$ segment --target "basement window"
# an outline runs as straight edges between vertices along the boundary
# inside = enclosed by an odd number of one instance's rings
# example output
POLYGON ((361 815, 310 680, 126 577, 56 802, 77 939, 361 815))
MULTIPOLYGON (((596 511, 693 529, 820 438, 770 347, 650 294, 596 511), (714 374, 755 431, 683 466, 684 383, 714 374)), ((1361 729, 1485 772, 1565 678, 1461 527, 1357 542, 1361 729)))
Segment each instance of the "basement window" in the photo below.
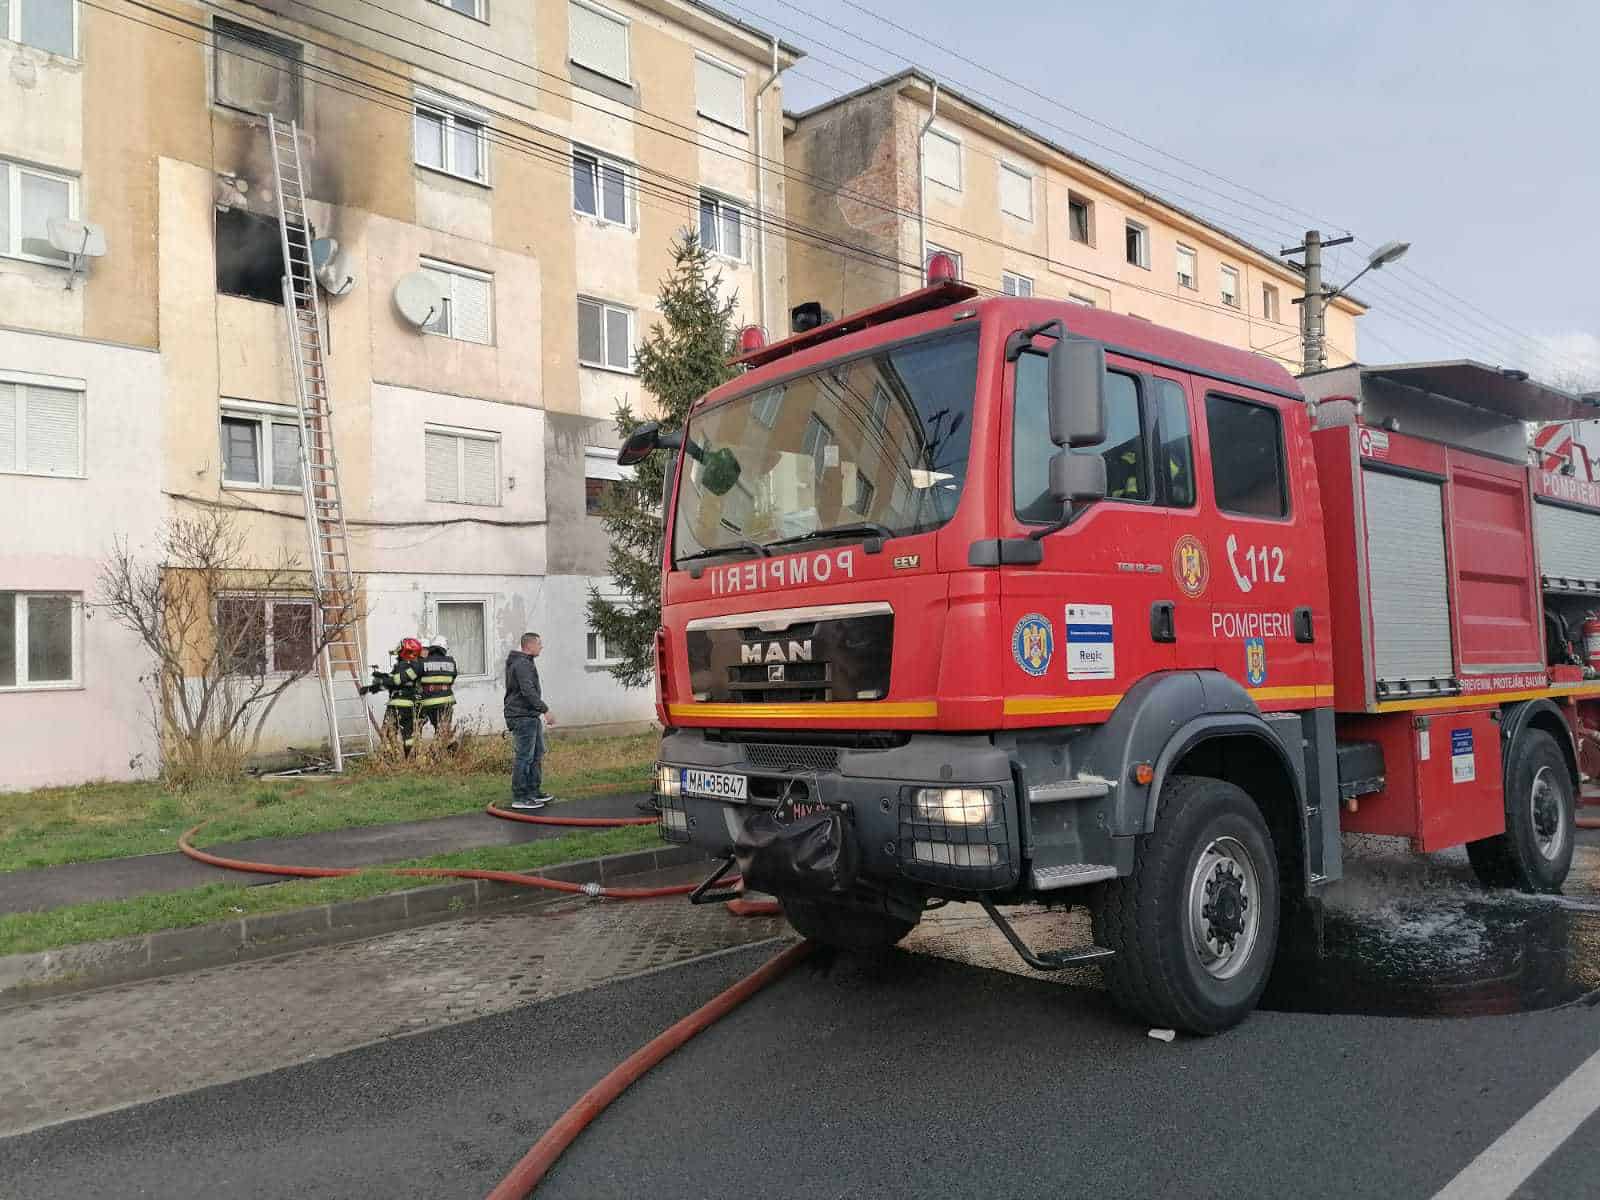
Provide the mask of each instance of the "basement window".
POLYGON ((216 236, 216 277, 218 293, 281 305, 283 301, 282 282, 285 271, 280 228, 277 221, 239 209, 217 211, 215 224, 216 236))

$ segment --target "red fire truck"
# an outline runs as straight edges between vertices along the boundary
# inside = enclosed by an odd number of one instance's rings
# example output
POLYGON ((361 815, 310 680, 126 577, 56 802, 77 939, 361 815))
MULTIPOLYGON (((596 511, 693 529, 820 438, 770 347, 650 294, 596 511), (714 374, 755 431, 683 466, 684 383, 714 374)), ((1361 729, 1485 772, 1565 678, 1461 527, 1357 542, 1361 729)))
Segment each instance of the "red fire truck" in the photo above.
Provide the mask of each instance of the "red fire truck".
POLYGON ((1600 675, 1583 660, 1583 627, 1600 595, 1600 486, 1527 466, 1525 423, 1592 415, 1574 397, 1469 361, 1330 371, 1297 381, 1268 359, 1123 316, 1043 299, 987 298, 952 279, 742 354, 742 374, 697 402, 682 432, 643 427, 623 449, 624 463, 670 448, 658 662, 660 832, 725 860, 695 898, 718 899, 736 866, 749 887, 776 894, 796 930, 831 945, 861 950, 896 943, 938 902, 978 902, 1030 965, 1045 970, 1098 961, 1119 1004, 1149 1023, 1207 1034, 1237 1023, 1257 1004, 1278 944, 1281 909, 1341 876, 1341 830, 1405 836, 1422 852, 1463 844, 1485 885, 1556 892, 1570 867, 1583 741, 1600 701, 1600 675), (1088 906, 1095 945, 1053 950, 1029 948, 1000 910, 1023 903, 1088 906))

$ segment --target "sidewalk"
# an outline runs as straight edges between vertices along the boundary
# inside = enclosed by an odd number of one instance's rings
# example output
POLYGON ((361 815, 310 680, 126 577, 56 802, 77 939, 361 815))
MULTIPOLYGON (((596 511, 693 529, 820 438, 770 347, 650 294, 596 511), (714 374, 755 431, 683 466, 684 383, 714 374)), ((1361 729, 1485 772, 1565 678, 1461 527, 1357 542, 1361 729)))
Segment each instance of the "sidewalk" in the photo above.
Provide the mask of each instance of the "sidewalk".
MULTIPOLYGON (((258 861, 313 866, 370 866, 482 847, 518 844, 576 833, 571 827, 543 826, 495 818, 480 811, 437 819, 327 831, 296 838, 261 839, 204 847, 214 853, 258 861)), ((177 891, 218 882, 255 885, 277 882, 284 877, 243 874, 198 863, 175 851, 171 852, 0 873, 0 914, 40 911, 93 901, 122 899, 156 893, 177 891)), ((570 817, 630 817, 640 815, 634 805, 647 794, 638 792, 578 798, 551 804, 543 813, 570 817)))

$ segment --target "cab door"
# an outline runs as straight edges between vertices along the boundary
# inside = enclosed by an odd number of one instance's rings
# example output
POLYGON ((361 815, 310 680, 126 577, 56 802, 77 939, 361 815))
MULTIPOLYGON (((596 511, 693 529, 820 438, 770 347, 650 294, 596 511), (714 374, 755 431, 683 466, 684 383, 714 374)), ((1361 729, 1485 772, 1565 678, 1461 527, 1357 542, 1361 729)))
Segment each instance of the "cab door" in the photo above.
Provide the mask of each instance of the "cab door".
MULTIPOLYGON (((1104 719, 1138 678, 1174 666, 1172 591, 1166 565, 1172 541, 1168 486, 1157 378, 1135 360, 1108 355, 1106 438, 1101 444, 1074 452, 1100 455, 1107 465, 1108 497, 1089 506, 1069 527, 1028 539, 1059 521, 1062 507, 1048 494, 1049 461, 1058 450, 1049 437, 1046 355, 1030 348, 1008 367, 1003 444, 1009 461, 998 474, 999 553, 1004 665, 1004 718, 1006 726, 1070 724, 1104 719)), ((1175 440, 1188 452, 1187 426, 1175 440)))

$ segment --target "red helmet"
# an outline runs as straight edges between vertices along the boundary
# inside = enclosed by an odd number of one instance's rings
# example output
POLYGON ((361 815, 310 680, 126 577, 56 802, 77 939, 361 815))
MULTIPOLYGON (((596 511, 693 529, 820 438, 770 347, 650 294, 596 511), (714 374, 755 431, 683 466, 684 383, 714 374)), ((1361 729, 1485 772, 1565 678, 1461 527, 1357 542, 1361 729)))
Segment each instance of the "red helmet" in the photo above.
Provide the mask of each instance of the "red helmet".
POLYGON ((423 654, 423 647, 418 639, 409 637, 402 640, 399 649, 398 656, 403 659, 420 658, 423 654))

